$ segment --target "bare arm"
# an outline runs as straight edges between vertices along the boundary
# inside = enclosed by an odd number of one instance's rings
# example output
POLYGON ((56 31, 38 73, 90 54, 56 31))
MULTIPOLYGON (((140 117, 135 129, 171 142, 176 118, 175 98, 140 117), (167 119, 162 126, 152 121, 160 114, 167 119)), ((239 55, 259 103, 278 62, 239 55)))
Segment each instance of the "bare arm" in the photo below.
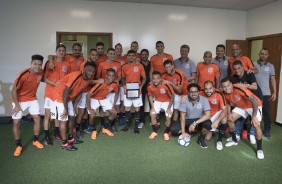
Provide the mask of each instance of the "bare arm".
POLYGON ((219 82, 220 78, 221 77, 216 77, 215 80, 215 86, 218 90, 220 86, 220 80, 219 82))
POLYGON ((271 96, 271 100, 274 101, 276 100, 277 93, 276 88, 276 81, 275 76, 271 76, 271 78, 270 76, 271 84, 273 92, 271 96))
POLYGON ((253 96, 249 96, 248 100, 252 103, 253 110, 252 117, 256 117, 258 108, 258 102, 257 101, 253 96))
POLYGON ((195 72, 190 75, 192 76, 186 79, 191 83, 195 80, 196 80, 196 76, 197 76, 195 72))

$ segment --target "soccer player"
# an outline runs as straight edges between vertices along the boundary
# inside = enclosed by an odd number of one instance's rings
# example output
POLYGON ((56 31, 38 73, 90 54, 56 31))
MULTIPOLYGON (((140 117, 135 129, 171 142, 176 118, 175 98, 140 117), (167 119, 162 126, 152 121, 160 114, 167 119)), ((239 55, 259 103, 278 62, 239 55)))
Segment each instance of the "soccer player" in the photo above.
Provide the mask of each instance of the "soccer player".
POLYGON ((204 54, 203 58, 204 60, 203 62, 198 64, 197 67, 197 82, 201 88, 202 90, 204 87, 204 82, 208 80, 212 81, 215 85, 216 88, 219 88, 219 80, 220 74, 219 67, 215 64, 211 63, 212 58, 212 54, 210 51, 206 51, 204 54))
POLYGON ((126 96, 126 84, 129 83, 139 83, 139 86, 140 94, 142 90, 142 88, 146 82, 146 75, 144 69, 144 68, 141 64, 136 62, 136 53, 134 50, 130 50, 127 52, 128 62, 128 63, 122 66, 122 80, 124 88, 124 104, 125 108, 126 124, 122 130, 123 131, 127 131, 130 129, 131 123, 131 110, 132 104, 135 108, 135 118, 134 133, 139 133, 138 126, 140 119, 140 108, 143 104, 142 101, 141 93, 139 96, 138 98, 130 98, 126 96), (141 83, 141 79, 142 77, 142 81, 141 83))
POLYGON ((195 61, 190 60, 190 57, 189 59, 188 55, 190 51, 190 47, 187 45, 182 45, 180 48, 180 58, 174 60, 175 69, 176 68, 180 70, 184 73, 187 80, 191 83, 195 81, 196 79, 196 66, 194 62, 195 61))
POLYGON ((96 44, 96 48, 98 56, 98 59, 96 61, 97 66, 101 63, 105 61, 107 59, 107 55, 104 54, 104 43, 102 42, 97 42, 96 44))
POLYGON ((13 128, 13 132, 16 144, 16 148, 14 152, 14 156, 17 157, 21 155, 23 147, 21 143, 20 125, 20 121, 22 117, 22 114, 27 108, 32 116, 34 121, 34 131, 33 146, 43 150, 44 147, 38 140, 40 132, 40 111, 39 104, 37 100, 36 93, 39 85, 42 80, 44 73, 42 70, 43 59, 45 59, 40 55, 33 55, 31 58, 31 67, 20 72, 17 77, 14 83, 12 91, 12 110, 13 128))
POLYGON ((174 91, 173 90, 171 86, 167 84, 161 84, 161 73, 157 71, 154 71, 152 75, 152 83, 154 84, 149 85, 147 89, 148 91, 149 101, 152 107, 150 111, 152 127, 153 131, 149 137, 149 139, 154 139, 158 134, 157 132, 160 126, 161 125, 157 123, 157 114, 159 114, 161 109, 165 110, 166 118, 165 125, 164 140, 167 141, 169 140, 169 135, 171 122, 171 118, 173 110, 174 91), (153 101, 153 100, 153 95, 155 99, 155 101, 153 101))
POLYGON ((229 59, 225 54, 225 46, 222 44, 220 44, 216 46, 216 57, 212 59, 212 63, 216 64, 219 67, 220 71, 220 77, 219 81, 220 80, 227 77, 228 75, 229 68, 228 63, 228 59, 229 59))
POLYGON ((206 81, 204 84, 204 90, 201 90, 200 96, 201 95, 207 98, 209 102, 211 108, 210 113, 211 118, 210 119, 212 123, 211 127, 211 131, 207 132, 205 136, 205 140, 210 140, 212 137, 212 132, 216 131, 216 129, 219 129, 218 137, 216 145, 216 149, 219 150, 223 150, 222 139, 224 137, 226 130, 228 126, 227 124, 226 107, 226 103, 225 99, 223 95, 219 90, 215 89, 213 83, 210 81, 206 81))
POLYGON ((84 88, 88 85, 93 76, 95 72, 95 66, 92 62, 87 62, 84 67, 83 72, 79 71, 71 73, 65 76, 60 80, 58 85, 54 89, 54 96, 55 100, 54 103, 56 108, 56 112, 51 112, 54 118, 58 119, 60 123, 60 132, 62 140, 62 148, 69 151, 75 151, 78 149, 72 145, 75 144, 79 144, 83 142, 75 139, 74 140, 73 134, 74 118, 76 114, 75 111, 78 102, 80 98, 84 88), (67 123, 68 125, 68 138, 67 135, 67 123))
POLYGON ((235 44, 233 45, 232 46, 232 57, 230 57, 228 61, 230 72, 231 70, 231 75, 234 75, 235 73, 233 69, 233 65, 232 65, 235 60, 240 60, 242 63, 244 70, 248 72, 249 73, 257 73, 257 69, 254 66, 252 62, 248 57, 244 56, 241 54, 241 50, 239 46, 240 45, 235 44))
POLYGON ((235 132, 235 121, 241 117, 245 118, 249 115, 251 115, 251 123, 254 125, 255 129, 255 134, 257 145, 257 157, 258 159, 262 159, 264 158, 264 154, 262 148, 262 132, 260 127, 260 123, 262 118, 262 105, 261 100, 245 87, 240 87, 236 84, 232 84, 228 78, 223 78, 225 79, 222 79, 221 83, 227 103, 227 111, 228 123, 230 130, 230 134, 232 137, 232 141, 228 142, 225 146, 228 147, 233 146, 238 144, 235 132), (232 103, 235 107, 231 112, 230 103, 232 103))
MULTIPOLYGON (((205 142, 205 137, 208 132, 212 129, 211 127, 212 123, 210 119, 210 106, 209 102, 207 98, 199 95, 200 87, 197 83, 192 83, 188 85, 188 97, 185 102, 186 103, 181 103, 179 110, 180 112, 180 116, 181 132, 182 136, 187 138, 191 136, 197 126, 201 126, 202 127, 202 131, 199 136, 197 141, 199 145, 203 148, 207 148, 208 147, 206 143, 205 142)), ((173 124, 171 128, 171 132, 176 135, 179 131, 177 124, 173 124)))
MULTIPOLYGON (((51 112, 50 109, 53 108, 52 105, 54 99, 53 98, 53 92, 54 88, 58 85, 60 79, 62 78, 69 73, 70 73, 71 69, 69 63, 66 61, 64 59, 66 48, 64 45, 58 45, 56 48, 56 58, 53 59, 53 70, 50 70, 49 66, 50 62, 51 61, 47 61, 44 67, 44 80, 46 84, 45 91, 45 100, 44 107, 45 111, 44 122, 44 126, 45 140, 44 142, 46 146, 51 146, 52 144, 51 138, 49 134, 50 123, 49 121, 51 116, 51 112)), ((55 121, 54 138, 58 140, 61 140, 60 136, 59 127, 59 123, 56 119, 55 121)))
POLYGON ((87 95, 86 99, 88 112, 90 115, 90 119, 89 123, 93 131, 92 131, 91 139, 95 140, 97 136, 97 132, 96 127, 94 124, 94 118, 96 114, 96 111, 100 106, 104 112, 109 112, 109 114, 108 123, 102 122, 101 123, 101 131, 103 134, 107 134, 109 136, 114 136, 114 135, 109 129, 108 131, 109 125, 112 125, 116 114, 115 104, 116 104, 119 94, 119 88, 118 83, 114 82, 116 73, 114 69, 108 67, 107 71, 105 81, 104 83, 98 83, 94 85, 94 86, 87 95), (114 100, 112 103, 108 93, 114 93, 114 100))
POLYGON ((165 53, 164 52, 165 47, 163 42, 162 41, 158 41, 157 40, 156 45, 157 54, 156 54, 150 58, 151 63, 150 78, 151 79, 152 79, 152 75, 153 71, 158 71, 162 74, 165 73, 165 69, 163 63, 165 62, 163 61, 169 60, 173 61, 173 59, 172 55, 165 53))
POLYGON ((271 64, 268 60, 269 53, 268 49, 264 48, 262 50, 261 48, 259 55, 259 59, 258 61, 254 63, 254 65, 258 71, 258 72, 255 76, 257 80, 258 85, 261 87, 263 96, 263 106, 262 110, 264 122, 264 136, 268 138, 271 138, 271 131, 270 133, 271 127, 270 106, 270 100, 275 101, 277 96, 276 83, 275 74, 275 70, 273 64, 271 64), (269 83, 270 83, 273 91, 271 95, 270 87, 269 83))

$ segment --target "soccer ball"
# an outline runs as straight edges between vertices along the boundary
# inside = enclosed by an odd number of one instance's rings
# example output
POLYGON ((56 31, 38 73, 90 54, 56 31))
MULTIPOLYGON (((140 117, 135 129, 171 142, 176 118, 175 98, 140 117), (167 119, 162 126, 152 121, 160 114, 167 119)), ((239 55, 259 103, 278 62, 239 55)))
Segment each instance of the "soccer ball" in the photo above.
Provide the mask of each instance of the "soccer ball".
POLYGON ((184 146, 185 147, 189 145, 190 143, 190 135, 188 138, 184 138, 181 134, 178 139, 178 143, 180 146, 184 146))

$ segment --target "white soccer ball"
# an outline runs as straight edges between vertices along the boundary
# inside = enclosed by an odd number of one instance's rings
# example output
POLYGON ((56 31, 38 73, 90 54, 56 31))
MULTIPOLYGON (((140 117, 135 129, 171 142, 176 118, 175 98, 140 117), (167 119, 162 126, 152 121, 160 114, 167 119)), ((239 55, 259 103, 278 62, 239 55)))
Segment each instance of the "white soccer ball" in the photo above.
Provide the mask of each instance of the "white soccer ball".
POLYGON ((186 138, 181 135, 180 135, 178 139, 178 144, 185 147, 189 145, 190 143, 190 136, 187 137, 189 138, 186 138))

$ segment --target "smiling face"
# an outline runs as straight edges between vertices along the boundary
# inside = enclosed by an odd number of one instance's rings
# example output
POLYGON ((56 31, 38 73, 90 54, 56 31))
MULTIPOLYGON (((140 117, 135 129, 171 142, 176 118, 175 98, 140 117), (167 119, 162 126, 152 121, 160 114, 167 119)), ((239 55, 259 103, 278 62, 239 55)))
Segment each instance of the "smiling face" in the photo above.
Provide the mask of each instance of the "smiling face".
POLYGON ((109 83, 112 83, 114 81, 115 77, 115 72, 113 71, 108 71, 106 77, 109 83))
POLYGON ((31 65, 31 69, 32 73, 38 73, 42 68, 43 61, 39 60, 32 60, 31 65))
POLYGON ((115 55, 115 51, 113 50, 109 50, 107 54, 108 58, 110 61, 114 61, 115 55))
POLYGON ((207 64, 211 63, 212 59, 212 53, 208 51, 204 53, 204 57, 203 58, 205 63, 207 64))
POLYGON ((117 45, 115 48, 115 52, 116 56, 120 56, 118 57, 122 56, 122 54, 123 50, 121 45, 117 45))
POLYGON ((240 56, 241 52, 241 50, 239 46, 235 44, 232 46, 232 54, 234 58, 235 56, 235 58, 240 56))
POLYGON ((158 53, 159 54, 165 53, 164 52, 165 47, 163 43, 159 43, 156 45, 156 49, 158 53))
POLYGON ((205 84, 204 89, 205 93, 209 98, 214 92, 214 88, 212 83, 209 82, 205 84))
POLYGON ((80 46, 74 46, 72 50, 73 56, 76 57, 80 57, 82 49, 80 46))
POLYGON ((171 75, 172 75, 174 69, 174 65, 173 65, 170 63, 169 63, 165 65, 165 69, 168 74, 171 75))
POLYGON ((199 96, 199 92, 197 87, 191 87, 188 94, 190 99, 192 100, 196 100, 199 96))
POLYGON ((128 62, 131 63, 135 62, 136 58, 136 55, 133 53, 131 53, 127 55, 128 59, 128 62))
POLYGON ((229 81, 227 81, 222 83, 221 82, 222 86, 224 92, 230 94, 228 93, 232 93, 233 89, 233 86, 231 82, 229 81))
POLYGON ((243 67, 241 67, 243 66, 239 64, 237 65, 233 65, 233 69, 236 75, 240 76, 243 75, 244 71, 243 67))
POLYGON ((92 65, 88 65, 84 67, 84 72, 83 73, 84 79, 92 79, 95 73, 95 67, 91 66, 92 65))
POLYGON ((189 49, 187 48, 181 48, 180 51, 181 58, 187 58, 189 53, 189 49))
POLYGON ((225 55, 225 51, 223 47, 217 47, 216 50, 216 54, 217 58, 223 58, 225 55))
POLYGON ((155 86, 159 86, 161 80, 161 76, 158 74, 153 74, 152 79, 153 85, 155 86))
POLYGON ((90 60, 92 61, 96 61, 98 59, 98 55, 97 51, 93 50, 90 52, 90 60))
POLYGON ((65 55, 66 51, 64 47, 58 47, 56 51, 56 54, 57 58, 63 58, 65 55))
POLYGON ((148 52, 147 51, 143 51, 142 53, 141 51, 141 60, 143 61, 147 61, 149 56, 148 52))
POLYGON ((268 50, 264 50, 262 49, 259 54, 259 60, 262 61, 266 61, 269 55, 268 50))

